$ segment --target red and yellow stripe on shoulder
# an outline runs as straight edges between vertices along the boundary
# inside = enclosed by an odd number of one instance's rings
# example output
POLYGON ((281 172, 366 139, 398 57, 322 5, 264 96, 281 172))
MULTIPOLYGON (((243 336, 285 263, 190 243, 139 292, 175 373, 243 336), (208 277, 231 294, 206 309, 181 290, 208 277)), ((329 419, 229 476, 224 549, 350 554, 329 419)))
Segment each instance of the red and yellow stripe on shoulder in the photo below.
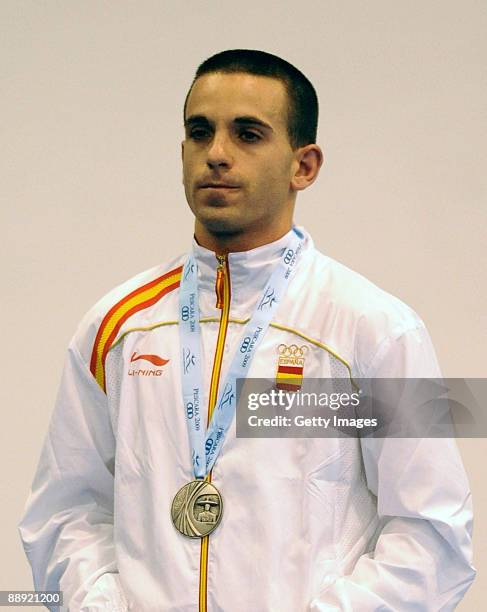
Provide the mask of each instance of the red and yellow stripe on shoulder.
POLYGON ((154 304, 167 294, 179 287, 182 270, 182 265, 170 271, 148 283, 136 289, 116 303, 108 312, 101 323, 94 344, 90 364, 90 370, 104 392, 106 390, 105 381, 105 365, 106 357, 120 329, 127 319, 136 313, 154 304))

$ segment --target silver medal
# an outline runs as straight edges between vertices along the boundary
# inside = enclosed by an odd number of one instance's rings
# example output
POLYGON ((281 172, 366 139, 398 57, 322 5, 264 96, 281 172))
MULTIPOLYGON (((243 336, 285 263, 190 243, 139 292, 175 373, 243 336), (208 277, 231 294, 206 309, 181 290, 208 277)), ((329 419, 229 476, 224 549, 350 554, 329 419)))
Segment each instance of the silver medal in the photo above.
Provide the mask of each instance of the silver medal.
POLYGON ((205 480, 194 480, 184 485, 176 494, 172 503, 171 510, 171 517, 174 525, 179 532, 186 536, 194 538, 202 538, 210 534, 219 524, 223 511, 223 503, 222 498, 219 492, 213 484, 205 480))

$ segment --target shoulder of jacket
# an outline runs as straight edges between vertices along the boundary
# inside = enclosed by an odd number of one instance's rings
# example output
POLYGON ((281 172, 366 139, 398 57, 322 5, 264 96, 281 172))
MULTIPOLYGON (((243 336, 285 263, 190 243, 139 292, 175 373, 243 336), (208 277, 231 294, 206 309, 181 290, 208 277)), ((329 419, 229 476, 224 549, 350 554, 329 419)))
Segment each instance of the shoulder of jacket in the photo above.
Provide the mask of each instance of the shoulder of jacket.
POLYGON ((355 318, 364 317, 387 315, 392 325, 415 326, 421 324, 421 320, 415 311, 402 300, 378 286, 370 280, 358 272, 314 249, 313 256, 306 274, 311 274, 313 285, 317 285, 328 301, 343 311, 349 311, 355 318))
POLYGON ((336 340, 341 345, 347 344, 348 358, 355 363, 359 370, 366 367, 384 341, 391 341, 410 331, 426 327, 416 311, 399 298, 381 288, 361 274, 315 249, 306 275, 303 275, 303 283, 309 282, 318 287, 319 297, 316 305, 326 311, 326 319, 335 321, 341 337, 336 340))
POLYGON ((158 304, 166 296, 179 287, 182 269, 186 256, 181 255, 166 263, 158 265, 142 272, 132 277, 114 288, 106 294, 91 307, 82 319, 76 331, 72 340, 86 364, 90 367, 94 376, 96 373, 96 359, 101 360, 116 339, 122 327, 145 310, 149 310, 158 304))

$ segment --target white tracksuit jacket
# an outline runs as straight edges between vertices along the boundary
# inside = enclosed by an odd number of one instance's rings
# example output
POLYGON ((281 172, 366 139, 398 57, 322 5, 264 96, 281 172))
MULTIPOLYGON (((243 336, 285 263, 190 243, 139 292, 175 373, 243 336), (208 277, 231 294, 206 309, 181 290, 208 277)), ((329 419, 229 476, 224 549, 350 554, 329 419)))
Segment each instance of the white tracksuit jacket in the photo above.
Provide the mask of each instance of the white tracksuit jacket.
MULTIPOLYGON (((63 590, 65 611, 284 612, 386 612, 453 611, 475 577, 471 556, 472 510, 469 486, 455 442, 450 439, 236 439, 234 421, 212 473, 212 480, 222 494, 225 508, 220 526, 204 541, 184 537, 171 525, 170 508, 174 493, 192 478, 189 443, 181 393, 178 321, 179 278, 185 255, 143 273, 114 289, 88 312, 70 344, 57 401, 20 529, 37 590, 63 590)), ((279 344, 307 346, 303 376, 310 378, 337 376, 368 377, 441 377, 430 336, 415 311, 355 272, 317 251, 306 231, 306 246, 294 276, 254 359, 249 377, 276 378, 279 344)), ((245 325, 287 240, 288 236, 247 252, 229 254, 223 274, 223 308, 215 308, 216 254, 194 244, 199 267, 200 305, 206 399, 216 394, 245 325)))

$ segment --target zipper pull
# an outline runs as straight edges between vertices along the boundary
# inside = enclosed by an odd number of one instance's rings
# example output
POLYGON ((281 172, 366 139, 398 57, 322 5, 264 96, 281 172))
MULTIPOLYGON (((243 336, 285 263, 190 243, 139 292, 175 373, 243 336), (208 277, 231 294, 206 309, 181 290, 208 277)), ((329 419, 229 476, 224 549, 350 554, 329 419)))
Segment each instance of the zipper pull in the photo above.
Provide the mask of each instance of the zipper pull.
POLYGON ((216 308, 223 309, 224 303, 224 295, 225 273, 225 269, 226 255, 216 255, 219 263, 217 268, 217 272, 215 288, 216 296, 216 308))

